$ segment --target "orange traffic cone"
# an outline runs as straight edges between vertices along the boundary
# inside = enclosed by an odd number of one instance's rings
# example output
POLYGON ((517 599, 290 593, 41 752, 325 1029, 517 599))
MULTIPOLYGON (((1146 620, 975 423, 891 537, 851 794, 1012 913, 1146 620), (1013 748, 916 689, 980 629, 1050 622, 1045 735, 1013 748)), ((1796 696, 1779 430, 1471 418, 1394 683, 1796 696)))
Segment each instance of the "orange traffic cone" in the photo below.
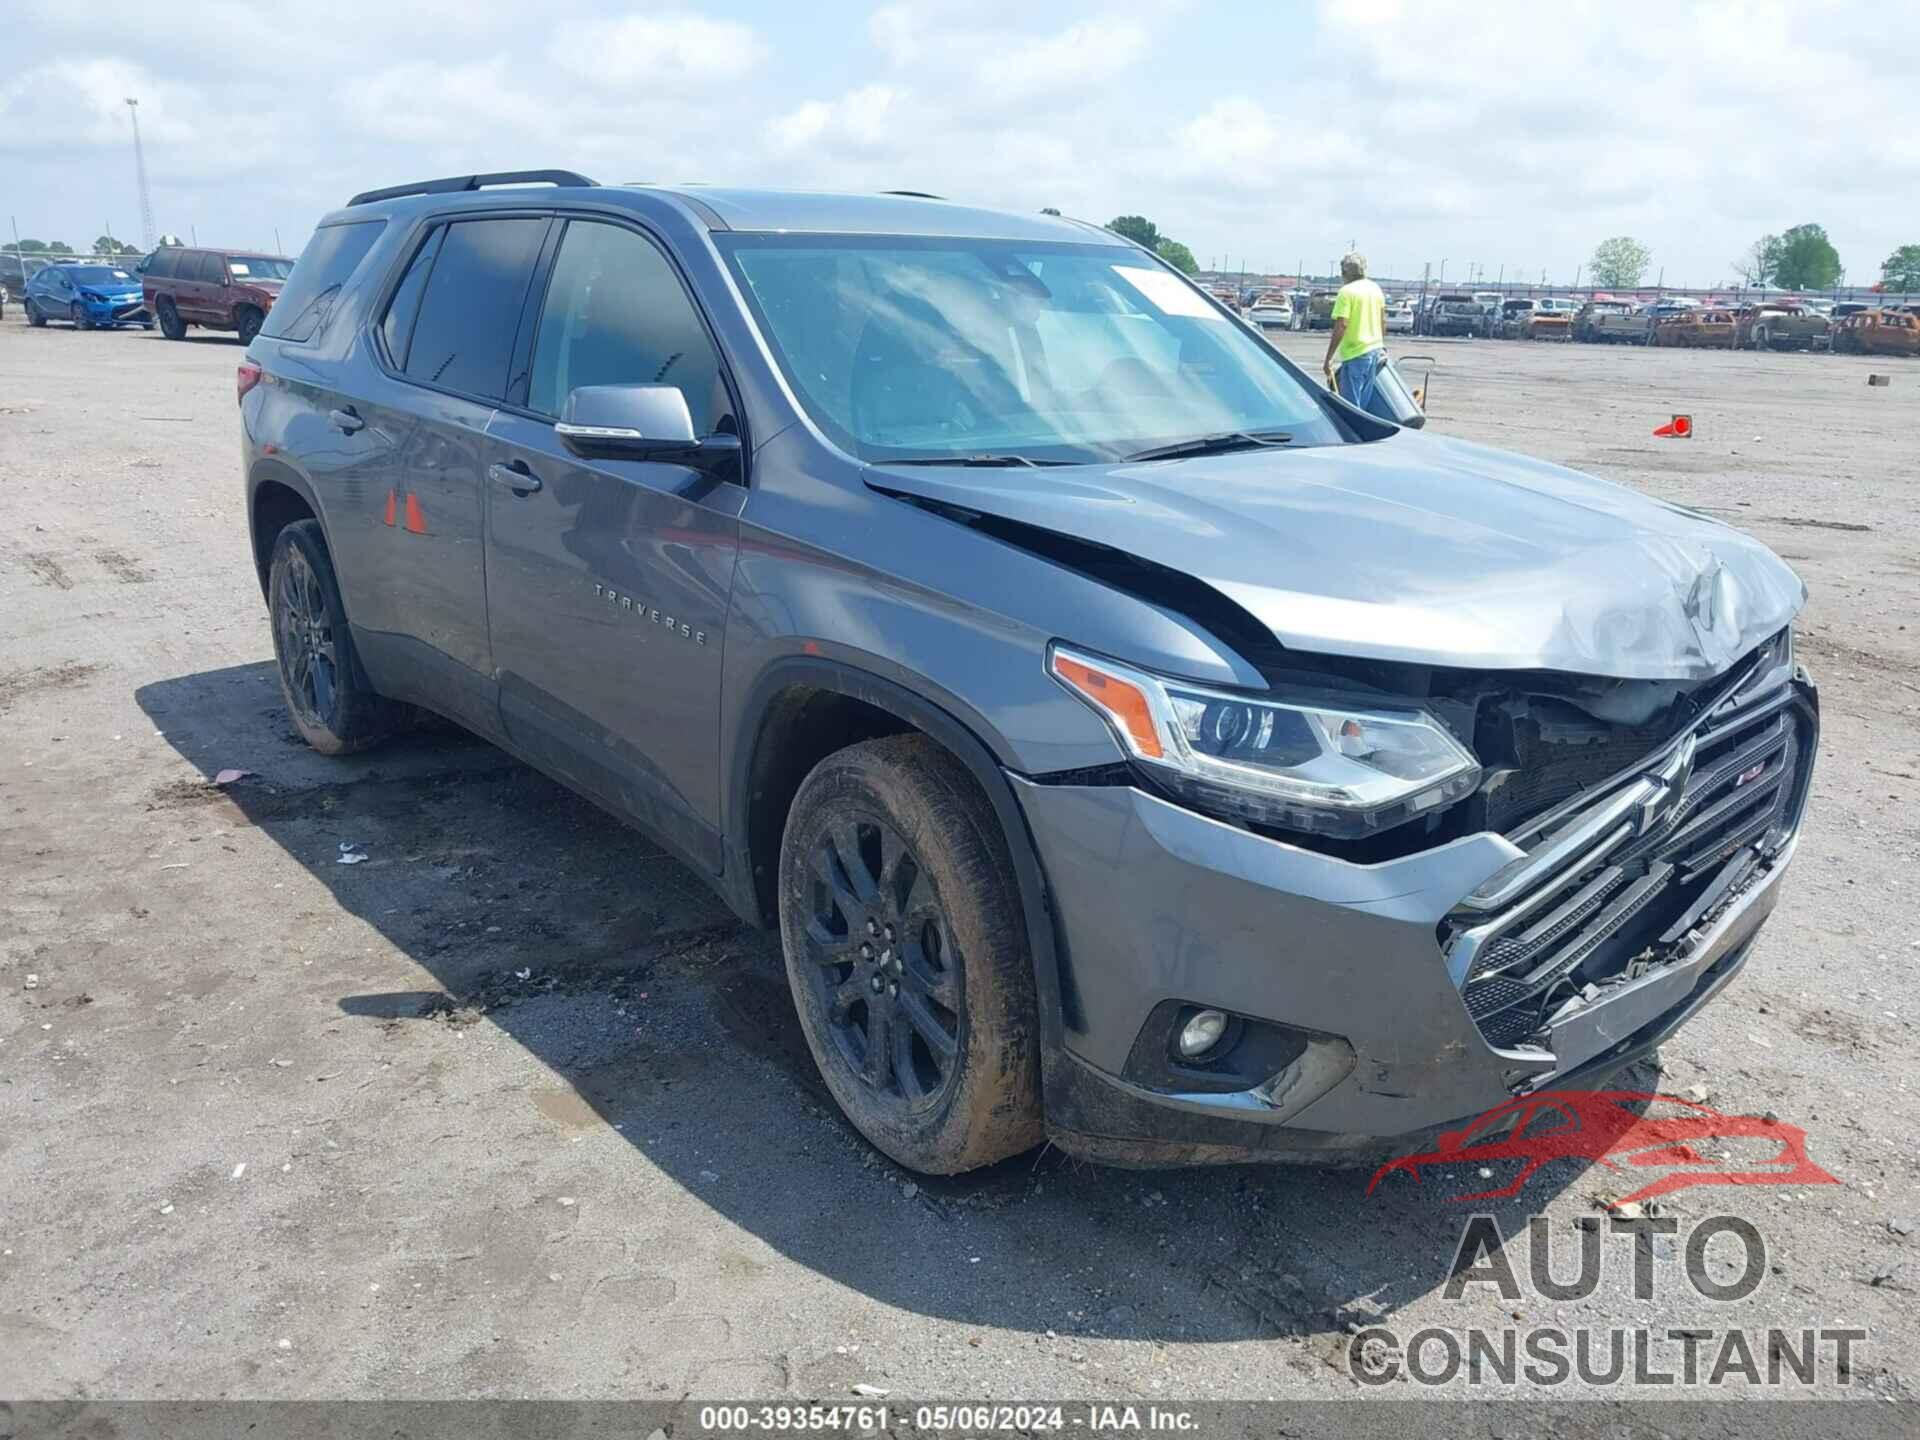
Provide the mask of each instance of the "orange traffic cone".
POLYGON ((1669 422, 1653 429, 1653 435, 1658 438, 1693 438, 1693 427, 1690 415, 1677 414, 1672 416, 1669 422))
POLYGON ((385 506, 383 522, 388 528, 396 525, 396 511, 397 497, 394 491, 390 490, 385 506))
POLYGON ((423 513, 416 496, 410 492, 406 497, 404 527, 406 531, 417 535, 427 533, 423 513))

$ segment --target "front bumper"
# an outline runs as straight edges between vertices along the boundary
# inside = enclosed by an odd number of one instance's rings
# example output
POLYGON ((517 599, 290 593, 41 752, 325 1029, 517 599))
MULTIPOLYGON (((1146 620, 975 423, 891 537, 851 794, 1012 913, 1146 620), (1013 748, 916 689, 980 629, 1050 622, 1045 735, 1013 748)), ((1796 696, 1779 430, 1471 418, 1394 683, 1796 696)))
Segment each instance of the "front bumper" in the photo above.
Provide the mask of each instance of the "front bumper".
MULTIPOLYGON (((1163 1164, 1255 1160, 1348 1164, 1375 1163, 1524 1092, 1595 1084, 1658 1045, 1730 981, 1777 901, 1805 801, 1810 764, 1803 764, 1792 783, 1781 842, 1702 918, 1677 957, 1608 984, 1587 1002, 1559 1007, 1543 1035, 1508 1049, 1489 1043, 1468 1007, 1439 938, 1443 921, 1522 852, 1503 836, 1484 832, 1387 864, 1356 865, 1259 836, 1125 786, 1049 785, 1012 777, 1047 877, 1063 959, 1064 1043, 1045 1069, 1049 1135, 1066 1150, 1111 1163, 1163 1164), (1207 1093, 1159 1078, 1140 1083, 1137 1048, 1151 1019, 1173 1003, 1216 1008, 1311 1036, 1300 1056, 1259 1087, 1207 1093)), ((1796 687, 1811 708, 1811 686, 1796 687)))
POLYGON ((110 299, 99 301, 83 301, 82 304, 95 324, 108 325, 143 322, 149 317, 142 298, 136 297, 125 300, 110 299))

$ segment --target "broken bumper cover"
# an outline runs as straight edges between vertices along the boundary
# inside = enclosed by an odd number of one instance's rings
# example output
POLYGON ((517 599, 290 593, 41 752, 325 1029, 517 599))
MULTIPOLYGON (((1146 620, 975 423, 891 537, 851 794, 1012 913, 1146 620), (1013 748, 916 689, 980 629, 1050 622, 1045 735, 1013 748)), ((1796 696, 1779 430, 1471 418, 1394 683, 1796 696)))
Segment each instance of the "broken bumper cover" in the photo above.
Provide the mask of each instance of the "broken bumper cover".
POLYGON ((1046 1059, 1046 1105, 1050 1136, 1066 1150, 1112 1163, 1163 1164, 1263 1160, 1327 1164, 1375 1164, 1523 1092, 1594 1086, 1659 1045, 1732 979, 1777 900, 1805 800, 1804 777, 1792 798, 1785 837, 1703 917, 1675 958, 1605 983, 1585 1002, 1562 1005, 1524 1046, 1491 1045, 1471 1014, 1439 940, 1443 921, 1522 852, 1502 836, 1481 833, 1384 865, 1357 865, 1267 839, 1125 786, 1049 785, 1013 778, 1046 872, 1063 953, 1064 1046, 1046 1059), (1194 1007, 1213 1007, 1294 1037, 1279 1067, 1256 1083, 1226 1089, 1189 1084, 1178 1064, 1143 1076, 1141 1054, 1166 1051, 1157 1018, 1194 1007))

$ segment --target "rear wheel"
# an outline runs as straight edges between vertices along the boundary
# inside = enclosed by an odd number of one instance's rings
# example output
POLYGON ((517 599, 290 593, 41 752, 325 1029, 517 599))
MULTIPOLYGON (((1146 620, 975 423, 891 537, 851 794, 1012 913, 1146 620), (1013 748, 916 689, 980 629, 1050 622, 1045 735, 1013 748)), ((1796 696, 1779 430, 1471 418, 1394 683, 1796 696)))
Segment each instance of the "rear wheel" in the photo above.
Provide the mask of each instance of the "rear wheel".
POLYGON ((185 337, 186 327, 171 299, 163 296, 156 304, 155 312, 162 334, 170 340, 180 340, 185 337))
POLYGON ((847 1117, 872 1144, 909 1169, 938 1175, 970 1170, 1028 1149, 1042 1138, 1036 1002, 1030 948, 1005 839, 991 805, 954 756, 921 735, 866 741, 828 756, 803 781, 788 815, 780 858, 779 912, 787 972, 802 1028, 821 1075, 847 1117))
POLYGON ((256 308, 244 305, 236 314, 236 327, 240 343, 244 346, 249 345, 258 334, 264 319, 262 312, 256 308))
POLYGON ((344 754, 374 746, 400 726, 406 711, 373 691, 357 657, 329 553, 318 521, 305 520, 286 525, 275 540, 268 590, 274 644, 283 695, 294 724, 309 745, 326 755, 344 754))
POLYGON ((30 298, 25 302, 26 314, 30 325, 37 327, 43 327, 48 323, 46 317, 40 309, 36 301, 30 298))

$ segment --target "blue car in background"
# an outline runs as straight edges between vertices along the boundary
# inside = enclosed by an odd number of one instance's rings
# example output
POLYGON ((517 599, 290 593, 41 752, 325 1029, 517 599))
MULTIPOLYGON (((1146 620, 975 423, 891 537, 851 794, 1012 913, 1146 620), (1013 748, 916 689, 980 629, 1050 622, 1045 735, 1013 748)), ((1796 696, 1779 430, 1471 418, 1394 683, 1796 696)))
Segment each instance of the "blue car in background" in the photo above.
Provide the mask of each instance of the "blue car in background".
POLYGON ((138 324, 151 330, 154 319, 146 309, 140 279, 129 270, 116 265, 82 263, 46 266, 27 280, 23 304, 30 324, 42 327, 50 321, 66 321, 83 330, 138 324))

